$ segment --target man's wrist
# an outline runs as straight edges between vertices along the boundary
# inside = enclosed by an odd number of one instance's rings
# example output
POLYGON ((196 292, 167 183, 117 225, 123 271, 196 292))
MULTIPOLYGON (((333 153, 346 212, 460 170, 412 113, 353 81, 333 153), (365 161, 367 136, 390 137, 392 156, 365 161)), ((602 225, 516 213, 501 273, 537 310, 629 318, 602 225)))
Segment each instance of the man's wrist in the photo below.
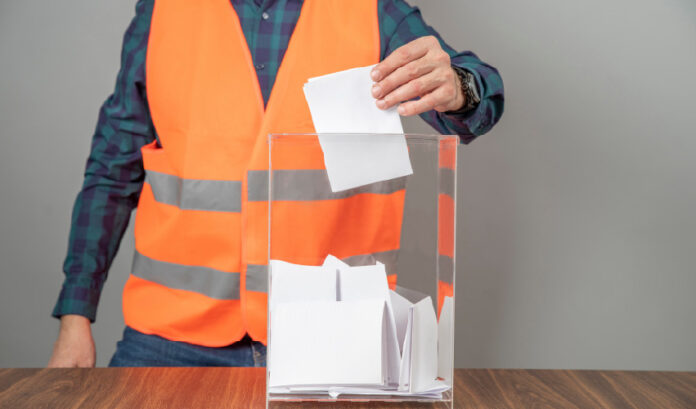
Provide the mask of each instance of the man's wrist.
POLYGON ((89 328, 91 325, 90 319, 84 316, 76 314, 67 314, 60 317, 61 325, 61 329, 65 329, 68 330, 76 328, 89 328))
POLYGON ((453 64, 452 68, 458 79, 458 84, 460 88, 459 93, 463 99, 463 101, 458 109, 445 112, 445 114, 451 115, 464 114, 474 109, 480 101, 480 98, 475 79, 473 75, 468 71, 453 64))

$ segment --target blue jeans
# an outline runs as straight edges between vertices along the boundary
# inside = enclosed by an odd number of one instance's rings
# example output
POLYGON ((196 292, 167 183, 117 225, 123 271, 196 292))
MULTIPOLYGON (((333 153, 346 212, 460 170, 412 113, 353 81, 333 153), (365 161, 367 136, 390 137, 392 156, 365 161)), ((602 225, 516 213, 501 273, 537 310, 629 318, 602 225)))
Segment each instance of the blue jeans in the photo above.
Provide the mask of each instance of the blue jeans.
POLYGON ((201 346, 177 341, 171 341, 156 335, 147 335, 126 326, 123 335, 123 339, 117 343, 117 349, 109 364, 110 367, 157 367, 161 366, 174 367, 188 367, 211 366, 225 367, 229 366, 240 367, 256 367, 265 366, 266 360, 266 347, 261 343, 253 340, 247 335, 239 341, 228 346, 218 348, 201 346))

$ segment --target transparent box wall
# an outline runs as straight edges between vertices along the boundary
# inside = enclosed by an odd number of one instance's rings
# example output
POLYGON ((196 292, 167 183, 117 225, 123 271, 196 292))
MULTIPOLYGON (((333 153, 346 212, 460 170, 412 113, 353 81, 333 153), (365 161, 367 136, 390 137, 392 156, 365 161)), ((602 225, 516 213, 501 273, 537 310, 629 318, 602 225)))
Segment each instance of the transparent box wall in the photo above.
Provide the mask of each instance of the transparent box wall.
MULTIPOLYGON (((451 387, 437 397, 380 395, 360 395, 342 394, 334 396, 318 393, 277 393, 267 388, 268 407, 283 407, 282 402, 351 401, 420 401, 433 402, 427 407, 452 408, 453 402, 454 313, 455 276, 456 158, 458 137, 449 135, 387 135, 396 140, 405 138, 413 171, 411 175, 337 192, 331 191, 318 134, 270 134, 269 142, 269 260, 280 260, 301 265, 321 265, 327 255, 331 254, 352 266, 384 263, 390 288, 413 303, 429 296, 438 321, 438 377, 451 387)), ((269 307, 268 358, 267 382, 273 367, 273 311, 269 307)), ((273 299, 273 268, 269 268, 269 306, 273 299)), ((367 135, 343 135, 340 143, 351 144, 351 136, 362 137, 367 135)))

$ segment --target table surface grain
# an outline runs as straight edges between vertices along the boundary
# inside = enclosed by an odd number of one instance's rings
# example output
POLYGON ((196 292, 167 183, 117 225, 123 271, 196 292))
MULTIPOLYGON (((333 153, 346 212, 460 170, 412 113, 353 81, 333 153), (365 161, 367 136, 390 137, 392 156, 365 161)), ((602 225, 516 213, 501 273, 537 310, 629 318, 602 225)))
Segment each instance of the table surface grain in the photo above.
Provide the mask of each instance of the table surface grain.
MULTIPOLYGON (((0 408, 263 408, 265 404, 265 371, 261 368, 97 368, 93 369, 0 369, 0 408)), ((455 390, 454 407, 458 409, 481 408, 630 408, 696 409, 696 372, 602 371, 568 370, 513 370, 457 369, 455 373, 455 390)), ((310 405, 287 402, 274 402, 270 407, 283 409, 312 407, 335 408, 438 408, 444 406, 435 404, 404 403, 397 405, 377 402, 348 404, 335 402, 310 405)))

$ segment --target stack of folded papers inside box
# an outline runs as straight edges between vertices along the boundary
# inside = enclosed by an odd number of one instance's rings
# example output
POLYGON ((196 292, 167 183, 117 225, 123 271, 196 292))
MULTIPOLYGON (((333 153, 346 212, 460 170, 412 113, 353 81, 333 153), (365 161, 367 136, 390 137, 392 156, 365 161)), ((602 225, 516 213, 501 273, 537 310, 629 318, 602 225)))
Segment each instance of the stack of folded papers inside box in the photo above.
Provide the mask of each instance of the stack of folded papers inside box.
POLYGON ((447 297, 443 305, 438 322, 431 297, 427 296, 414 302, 389 289, 385 267, 381 264, 353 267, 329 255, 321 266, 299 265, 277 260, 271 260, 271 284, 270 303, 271 315, 268 364, 269 376, 269 392, 273 394, 292 394, 327 395, 334 398, 341 394, 354 395, 410 396, 439 399, 451 386, 452 360, 452 299, 447 297))

